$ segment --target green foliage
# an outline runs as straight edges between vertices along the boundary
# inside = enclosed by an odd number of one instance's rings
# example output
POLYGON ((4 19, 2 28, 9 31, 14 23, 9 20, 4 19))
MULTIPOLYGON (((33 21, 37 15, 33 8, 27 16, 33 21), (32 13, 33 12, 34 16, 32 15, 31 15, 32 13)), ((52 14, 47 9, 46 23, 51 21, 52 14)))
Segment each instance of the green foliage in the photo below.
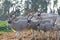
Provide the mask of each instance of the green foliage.
POLYGON ((7 29, 7 27, 0 27, 0 32, 14 32, 10 29, 7 29))
POLYGON ((8 29, 7 30, 8 22, 6 21, 0 21, 0 32, 14 32, 12 30, 8 29))
POLYGON ((7 27, 8 25, 7 21, 0 21, 0 27, 7 27))

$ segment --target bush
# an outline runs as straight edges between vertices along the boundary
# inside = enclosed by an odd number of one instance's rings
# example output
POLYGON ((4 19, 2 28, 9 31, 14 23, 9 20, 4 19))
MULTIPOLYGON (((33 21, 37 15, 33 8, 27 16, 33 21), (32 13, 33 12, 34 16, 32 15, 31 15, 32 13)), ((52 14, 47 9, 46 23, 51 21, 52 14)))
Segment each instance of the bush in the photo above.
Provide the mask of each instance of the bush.
POLYGON ((8 25, 8 22, 6 21, 0 21, 0 32, 14 32, 10 29, 7 29, 8 25))
POLYGON ((8 22, 6 21, 0 21, 0 27, 7 27, 8 26, 8 22))

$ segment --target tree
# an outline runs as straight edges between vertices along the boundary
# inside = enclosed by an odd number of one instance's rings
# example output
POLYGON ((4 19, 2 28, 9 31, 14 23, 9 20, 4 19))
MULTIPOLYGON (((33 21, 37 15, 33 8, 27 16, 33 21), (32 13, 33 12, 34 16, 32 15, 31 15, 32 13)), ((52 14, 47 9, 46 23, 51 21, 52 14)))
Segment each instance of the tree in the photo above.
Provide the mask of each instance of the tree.
POLYGON ((45 0, 31 0, 32 2, 32 11, 33 9, 36 13, 38 10, 40 4, 40 11, 43 12, 47 12, 47 1, 45 0))
POLYGON ((4 8, 4 13, 5 15, 8 11, 9 14, 9 9, 11 6, 11 2, 7 0, 5 0, 3 4, 4 8))
POLYGON ((4 14, 3 12, 4 19, 8 17, 9 11, 10 6, 11 8, 11 2, 7 0, 6 0, 3 2, 4 14))

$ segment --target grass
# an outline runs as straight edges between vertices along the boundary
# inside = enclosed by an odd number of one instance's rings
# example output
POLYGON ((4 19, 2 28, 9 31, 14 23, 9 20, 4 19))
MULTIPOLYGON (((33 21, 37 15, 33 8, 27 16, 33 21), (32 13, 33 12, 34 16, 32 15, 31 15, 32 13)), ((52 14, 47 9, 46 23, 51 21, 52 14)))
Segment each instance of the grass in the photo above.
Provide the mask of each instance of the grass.
POLYGON ((6 21, 0 21, 0 32, 14 32, 12 30, 8 29, 7 30, 8 22, 6 21))

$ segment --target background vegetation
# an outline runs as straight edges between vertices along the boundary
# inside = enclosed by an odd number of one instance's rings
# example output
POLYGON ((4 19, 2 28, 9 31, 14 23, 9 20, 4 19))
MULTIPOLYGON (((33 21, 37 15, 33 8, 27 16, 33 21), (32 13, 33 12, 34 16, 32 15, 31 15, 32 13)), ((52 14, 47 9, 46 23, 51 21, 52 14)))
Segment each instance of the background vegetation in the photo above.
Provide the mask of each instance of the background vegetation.
MULTIPOLYGON (((47 13, 47 6, 51 4, 50 2, 51 0, 4 0, 0 0, 0 20, 7 20, 9 15, 13 14, 13 10, 14 12, 15 10, 14 14, 17 16, 22 15, 20 14, 26 15, 31 12, 31 11, 35 13, 36 12, 38 11, 38 8, 40 12, 44 12, 47 13)), ((56 7, 58 2, 57 1, 59 0, 52 0, 54 2, 54 6, 53 4, 54 7, 56 4, 56 7)), ((60 12, 59 13, 60 15, 60 12)))
POLYGON ((8 29, 7 30, 8 25, 7 21, 0 21, 0 32, 14 32, 12 30, 8 29))

